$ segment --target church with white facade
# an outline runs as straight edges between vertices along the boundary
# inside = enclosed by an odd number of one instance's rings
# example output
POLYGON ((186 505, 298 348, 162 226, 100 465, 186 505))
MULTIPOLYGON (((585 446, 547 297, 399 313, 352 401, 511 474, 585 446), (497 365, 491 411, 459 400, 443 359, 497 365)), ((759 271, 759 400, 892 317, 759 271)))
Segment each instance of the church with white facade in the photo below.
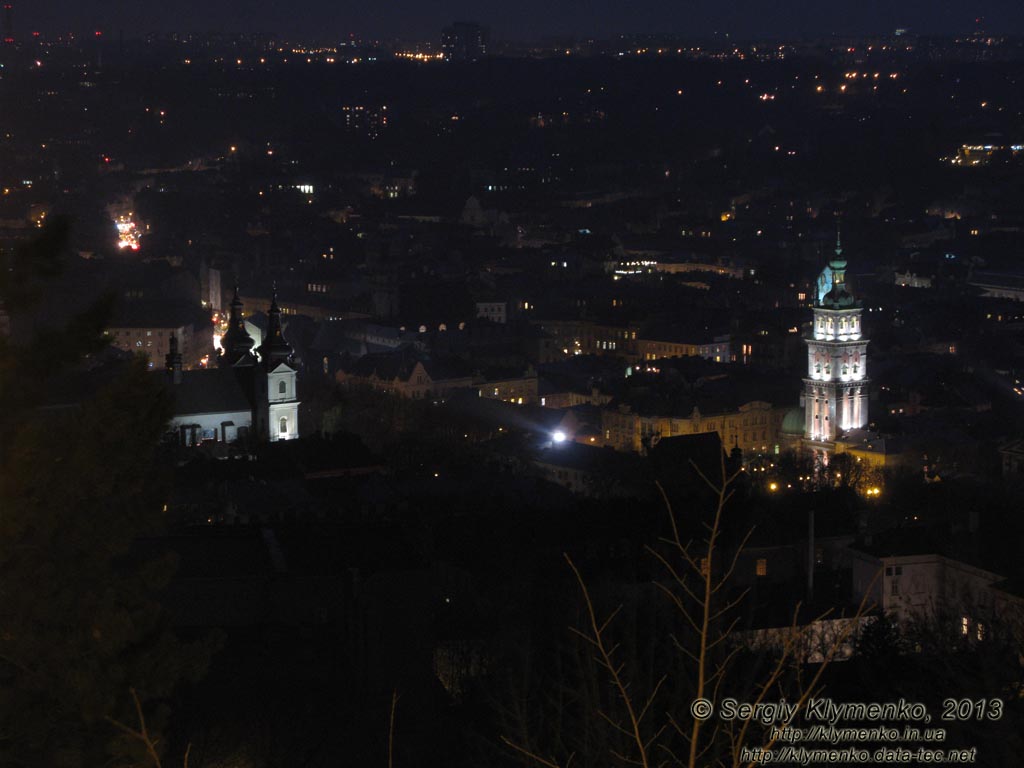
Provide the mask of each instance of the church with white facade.
POLYGON ((268 315, 267 332, 260 346, 254 349, 255 343, 246 329, 237 288, 231 305, 228 330, 221 341, 222 351, 215 367, 185 371, 175 337, 171 339, 170 353, 166 356, 166 381, 174 400, 174 413, 170 426, 180 445, 193 446, 209 441, 227 443, 247 439, 275 441, 299 438, 297 373, 291 362, 292 351, 285 339, 275 292, 268 315))

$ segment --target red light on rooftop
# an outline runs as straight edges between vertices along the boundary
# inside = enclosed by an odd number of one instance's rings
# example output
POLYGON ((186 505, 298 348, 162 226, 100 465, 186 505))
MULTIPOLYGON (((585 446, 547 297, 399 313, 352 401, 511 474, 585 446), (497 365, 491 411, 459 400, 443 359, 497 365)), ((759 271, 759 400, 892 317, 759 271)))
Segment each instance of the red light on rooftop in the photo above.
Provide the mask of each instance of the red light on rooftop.
POLYGON ((105 164, 106 163, 110 163, 111 162, 111 158, 108 156, 104 156, 103 160, 105 164))
POLYGON ((39 38, 41 35, 41 33, 37 31, 33 31, 32 36, 35 38, 39 38))
POLYGON ((97 37, 101 37, 103 33, 99 30, 95 30, 94 35, 97 37))

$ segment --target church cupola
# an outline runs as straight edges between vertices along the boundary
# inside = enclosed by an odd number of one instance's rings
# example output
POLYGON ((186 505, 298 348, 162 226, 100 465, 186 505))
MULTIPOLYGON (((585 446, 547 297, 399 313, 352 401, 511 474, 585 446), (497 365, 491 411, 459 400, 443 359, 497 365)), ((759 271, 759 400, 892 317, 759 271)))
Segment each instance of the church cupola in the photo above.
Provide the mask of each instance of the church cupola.
POLYGON ((281 311, 277 302, 277 292, 275 287, 272 297, 271 305, 268 314, 268 323, 266 336, 257 351, 263 364, 269 369, 273 369, 280 362, 287 362, 292 354, 292 350, 284 338, 281 320, 281 311))
POLYGON ((823 273, 831 283, 829 290, 821 296, 819 304, 824 307, 841 308, 851 307, 855 306, 855 300, 846 281, 847 262, 843 255, 840 236, 837 230, 836 246, 834 258, 830 260, 827 270, 823 273))
POLYGON ((238 294, 238 289, 236 285, 232 302, 230 306, 229 327, 221 342, 223 350, 220 359, 220 365, 251 365, 254 361, 251 352, 255 342, 245 329, 245 323, 242 313, 242 303, 238 294))

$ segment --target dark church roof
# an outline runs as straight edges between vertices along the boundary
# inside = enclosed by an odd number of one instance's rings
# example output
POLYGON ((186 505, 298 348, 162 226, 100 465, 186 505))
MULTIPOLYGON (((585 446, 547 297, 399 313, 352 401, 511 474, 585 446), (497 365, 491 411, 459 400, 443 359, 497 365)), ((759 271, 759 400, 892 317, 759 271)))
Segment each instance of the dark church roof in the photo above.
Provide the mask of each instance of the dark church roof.
POLYGON ((457 359, 449 359, 441 360, 428 357, 418 352, 408 344, 398 349, 390 352, 365 355, 356 360, 344 361, 342 366, 346 373, 357 377, 368 378, 374 376, 383 381, 409 381, 417 364, 421 364, 433 382, 472 377, 472 371, 457 359))
POLYGON ((167 386, 174 396, 174 415, 179 416, 197 414, 252 410, 253 405, 246 393, 251 387, 246 386, 245 377, 252 375, 252 369, 225 367, 183 371, 180 384, 173 384, 166 372, 155 374, 164 377, 167 386))

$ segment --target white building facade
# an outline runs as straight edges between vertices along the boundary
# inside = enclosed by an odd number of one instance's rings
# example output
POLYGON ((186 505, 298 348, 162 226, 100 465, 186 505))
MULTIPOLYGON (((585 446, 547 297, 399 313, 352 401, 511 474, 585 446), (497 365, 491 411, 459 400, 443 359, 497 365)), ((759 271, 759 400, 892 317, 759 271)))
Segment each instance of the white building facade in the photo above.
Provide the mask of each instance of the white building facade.
POLYGON ((299 435, 298 418, 298 403, 296 389, 296 371, 284 362, 278 362, 275 367, 266 371, 266 438, 272 441, 296 439, 299 435))

